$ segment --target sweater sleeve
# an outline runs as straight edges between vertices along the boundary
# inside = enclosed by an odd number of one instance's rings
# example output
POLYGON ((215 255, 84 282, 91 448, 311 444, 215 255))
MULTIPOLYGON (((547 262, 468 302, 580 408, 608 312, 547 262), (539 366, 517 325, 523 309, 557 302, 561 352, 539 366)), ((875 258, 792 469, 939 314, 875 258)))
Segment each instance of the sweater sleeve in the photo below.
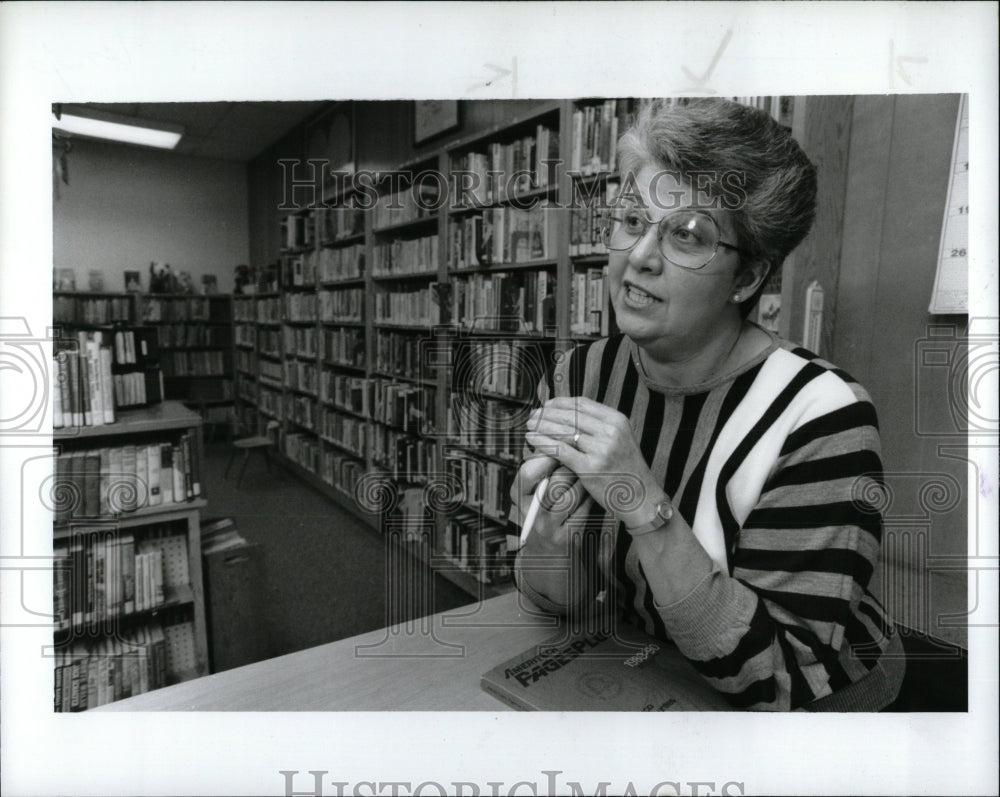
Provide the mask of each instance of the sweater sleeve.
POLYGON ((655 606, 680 650, 713 686, 726 695, 734 707, 759 710, 792 710, 849 685, 875 665, 852 655, 851 645, 885 646, 887 632, 880 606, 866 592, 879 552, 882 524, 877 502, 883 477, 875 408, 859 388, 857 400, 800 425, 785 438, 778 458, 752 510, 741 525, 731 552, 730 573, 717 566, 689 595, 672 605, 655 606))

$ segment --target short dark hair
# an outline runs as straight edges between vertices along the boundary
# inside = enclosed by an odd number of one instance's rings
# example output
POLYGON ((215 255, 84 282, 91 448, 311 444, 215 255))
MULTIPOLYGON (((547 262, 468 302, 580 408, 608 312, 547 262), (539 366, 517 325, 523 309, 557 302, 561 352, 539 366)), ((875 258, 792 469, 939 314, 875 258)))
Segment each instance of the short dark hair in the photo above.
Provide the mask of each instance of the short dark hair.
MULTIPOLYGON (((763 111, 723 99, 708 98, 677 101, 656 101, 646 106, 618 142, 619 170, 624 177, 647 165, 678 171, 681 177, 692 172, 713 174, 706 190, 718 196, 726 190, 723 178, 737 174, 742 188, 739 205, 733 209, 733 221, 739 244, 755 260, 765 262, 768 274, 781 265, 789 253, 803 240, 811 228, 815 214, 817 172, 789 130, 763 111)), ((749 313, 761 291, 750 301, 744 302, 740 309, 749 313)), ((742 268, 751 263, 741 261, 742 268)))

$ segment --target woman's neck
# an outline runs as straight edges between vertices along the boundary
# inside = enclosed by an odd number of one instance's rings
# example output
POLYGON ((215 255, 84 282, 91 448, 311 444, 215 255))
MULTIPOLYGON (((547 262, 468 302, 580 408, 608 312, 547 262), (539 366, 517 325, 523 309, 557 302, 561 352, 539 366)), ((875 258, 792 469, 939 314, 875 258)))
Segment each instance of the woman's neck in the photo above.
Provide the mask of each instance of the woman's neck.
MULTIPOLYGON (((682 388, 702 384, 735 369, 742 362, 750 356, 749 348, 755 356, 762 347, 757 339, 756 328, 740 319, 736 319, 717 334, 706 340, 687 343, 675 351, 658 341, 650 344, 638 344, 638 352, 641 369, 653 383, 682 388), (749 337, 749 346, 743 342, 749 337)), ((765 339, 767 334, 760 333, 765 339)))

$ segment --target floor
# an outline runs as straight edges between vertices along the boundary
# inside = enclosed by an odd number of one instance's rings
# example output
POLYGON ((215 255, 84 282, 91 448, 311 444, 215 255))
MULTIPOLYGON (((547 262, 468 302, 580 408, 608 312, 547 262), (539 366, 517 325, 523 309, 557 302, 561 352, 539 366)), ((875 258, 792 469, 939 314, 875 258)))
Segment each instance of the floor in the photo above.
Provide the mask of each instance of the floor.
POLYGON ((235 484, 240 462, 236 459, 227 481, 222 478, 231 449, 228 442, 206 444, 203 483, 209 501, 202 518, 233 517, 243 538, 260 547, 262 563, 259 592, 249 598, 261 608, 256 659, 273 657, 373 630, 398 621, 464 605, 472 601, 471 596, 403 553, 388 557, 385 543, 374 530, 275 463, 268 472, 260 455, 251 456, 239 490, 235 484), (402 595, 397 587, 400 582, 426 586, 402 595), (402 556, 406 579, 399 578, 402 556), (396 589, 386 590, 390 582, 396 589))

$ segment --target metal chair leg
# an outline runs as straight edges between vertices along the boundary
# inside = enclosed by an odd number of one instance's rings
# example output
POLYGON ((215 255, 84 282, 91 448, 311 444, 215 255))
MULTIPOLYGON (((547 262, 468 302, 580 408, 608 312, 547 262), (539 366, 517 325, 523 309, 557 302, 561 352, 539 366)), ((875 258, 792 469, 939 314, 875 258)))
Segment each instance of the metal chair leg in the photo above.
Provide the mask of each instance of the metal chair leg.
POLYGON ((240 471, 236 486, 239 490, 248 460, 249 460, 250 451, 251 450, 247 449, 244 451, 244 455, 240 471))
POLYGON ((234 447, 231 451, 223 477, 225 481, 227 477, 234 459, 236 455, 236 450, 234 447))

